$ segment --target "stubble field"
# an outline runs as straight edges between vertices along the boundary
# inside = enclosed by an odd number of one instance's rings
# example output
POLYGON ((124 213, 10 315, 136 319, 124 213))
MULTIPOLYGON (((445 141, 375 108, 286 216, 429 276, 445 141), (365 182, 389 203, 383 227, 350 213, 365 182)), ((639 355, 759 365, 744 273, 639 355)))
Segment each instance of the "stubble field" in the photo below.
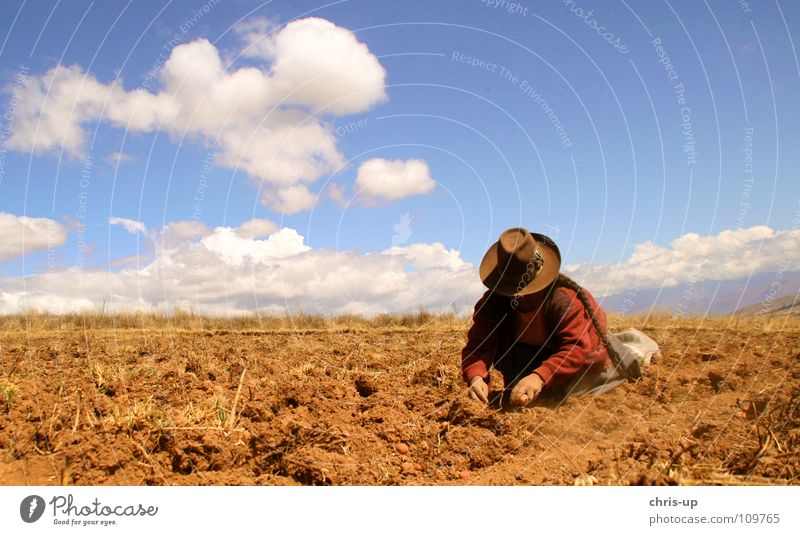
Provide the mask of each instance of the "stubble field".
POLYGON ((797 484, 800 473, 800 320, 781 318, 610 318, 612 330, 634 325, 660 343, 662 354, 638 383, 629 383, 599 397, 569 399, 560 406, 513 411, 487 407, 468 399, 459 372, 459 359, 469 319, 420 315, 371 320, 296 318, 224 321, 195 317, 14 316, 0 319, 0 480, 4 484, 149 485, 335 485, 548 484, 797 484))

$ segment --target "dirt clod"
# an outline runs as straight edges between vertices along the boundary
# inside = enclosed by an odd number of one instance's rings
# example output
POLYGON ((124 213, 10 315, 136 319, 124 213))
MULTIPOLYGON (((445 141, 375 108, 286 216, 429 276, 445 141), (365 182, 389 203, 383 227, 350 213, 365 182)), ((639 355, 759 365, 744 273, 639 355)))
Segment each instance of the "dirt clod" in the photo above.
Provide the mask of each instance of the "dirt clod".
POLYGON ((364 397, 368 397, 374 394, 378 391, 378 388, 374 381, 368 378, 364 377, 359 377, 355 382, 355 386, 357 391, 360 396, 364 397))

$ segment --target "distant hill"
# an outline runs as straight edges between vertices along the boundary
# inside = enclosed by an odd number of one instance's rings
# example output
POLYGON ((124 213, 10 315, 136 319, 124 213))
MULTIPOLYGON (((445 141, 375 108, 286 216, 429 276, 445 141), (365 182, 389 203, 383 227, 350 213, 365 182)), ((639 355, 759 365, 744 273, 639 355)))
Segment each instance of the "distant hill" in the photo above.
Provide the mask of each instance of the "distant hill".
POLYGON ((712 280, 697 282, 692 286, 685 284, 670 288, 639 290, 633 295, 624 293, 605 296, 600 300, 601 304, 608 312, 645 313, 651 310, 672 313, 679 311, 687 315, 718 315, 735 313, 742 314, 756 314, 767 305, 767 314, 800 314, 800 298, 795 303, 795 298, 800 290, 800 272, 788 272, 780 274, 772 273, 758 273, 751 277, 725 281, 712 280), (775 294, 771 299, 765 300, 773 290, 775 294))
POLYGON ((794 294, 775 299, 771 301, 766 301, 763 303, 759 303, 738 309, 734 314, 741 315, 755 315, 761 313, 778 316, 800 316, 800 295, 794 294))

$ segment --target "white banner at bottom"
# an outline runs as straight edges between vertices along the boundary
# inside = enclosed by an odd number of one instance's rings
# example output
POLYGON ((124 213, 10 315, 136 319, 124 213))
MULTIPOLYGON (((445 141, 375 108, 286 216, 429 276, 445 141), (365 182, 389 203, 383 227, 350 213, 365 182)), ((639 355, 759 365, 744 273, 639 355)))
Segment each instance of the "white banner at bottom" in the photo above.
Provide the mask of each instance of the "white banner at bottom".
POLYGON ((253 528, 266 533, 407 533, 411 530, 474 533, 497 530, 524 533, 540 533, 553 530, 575 534, 583 530, 620 533, 664 532, 696 533, 800 533, 799 487, 356 487, 0 487, 0 522, 4 533, 106 533, 110 535, 147 532, 220 533, 253 528))

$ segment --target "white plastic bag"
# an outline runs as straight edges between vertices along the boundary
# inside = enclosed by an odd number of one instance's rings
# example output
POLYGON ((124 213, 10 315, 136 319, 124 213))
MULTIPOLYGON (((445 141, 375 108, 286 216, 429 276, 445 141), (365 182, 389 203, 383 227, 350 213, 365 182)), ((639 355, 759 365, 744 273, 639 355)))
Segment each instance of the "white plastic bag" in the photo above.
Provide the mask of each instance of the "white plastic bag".
POLYGON ((620 357, 619 365, 622 369, 622 373, 631 380, 635 380, 643 376, 644 370, 659 354, 659 347, 655 341, 637 329, 630 328, 620 332, 608 334, 609 343, 620 357))
POLYGON ((604 393, 629 380, 634 381, 644 376, 644 368, 660 355, 658 344, 652 339, 637 329, 630 328, 617 333, 609 332, 607 337, 610 344, 619 356, 621 361, 618 366, 610 366, 605 370, 596 374, 581 375, 573 379, 565 388, 565 397, 585 394, 598 395, 604 393))

